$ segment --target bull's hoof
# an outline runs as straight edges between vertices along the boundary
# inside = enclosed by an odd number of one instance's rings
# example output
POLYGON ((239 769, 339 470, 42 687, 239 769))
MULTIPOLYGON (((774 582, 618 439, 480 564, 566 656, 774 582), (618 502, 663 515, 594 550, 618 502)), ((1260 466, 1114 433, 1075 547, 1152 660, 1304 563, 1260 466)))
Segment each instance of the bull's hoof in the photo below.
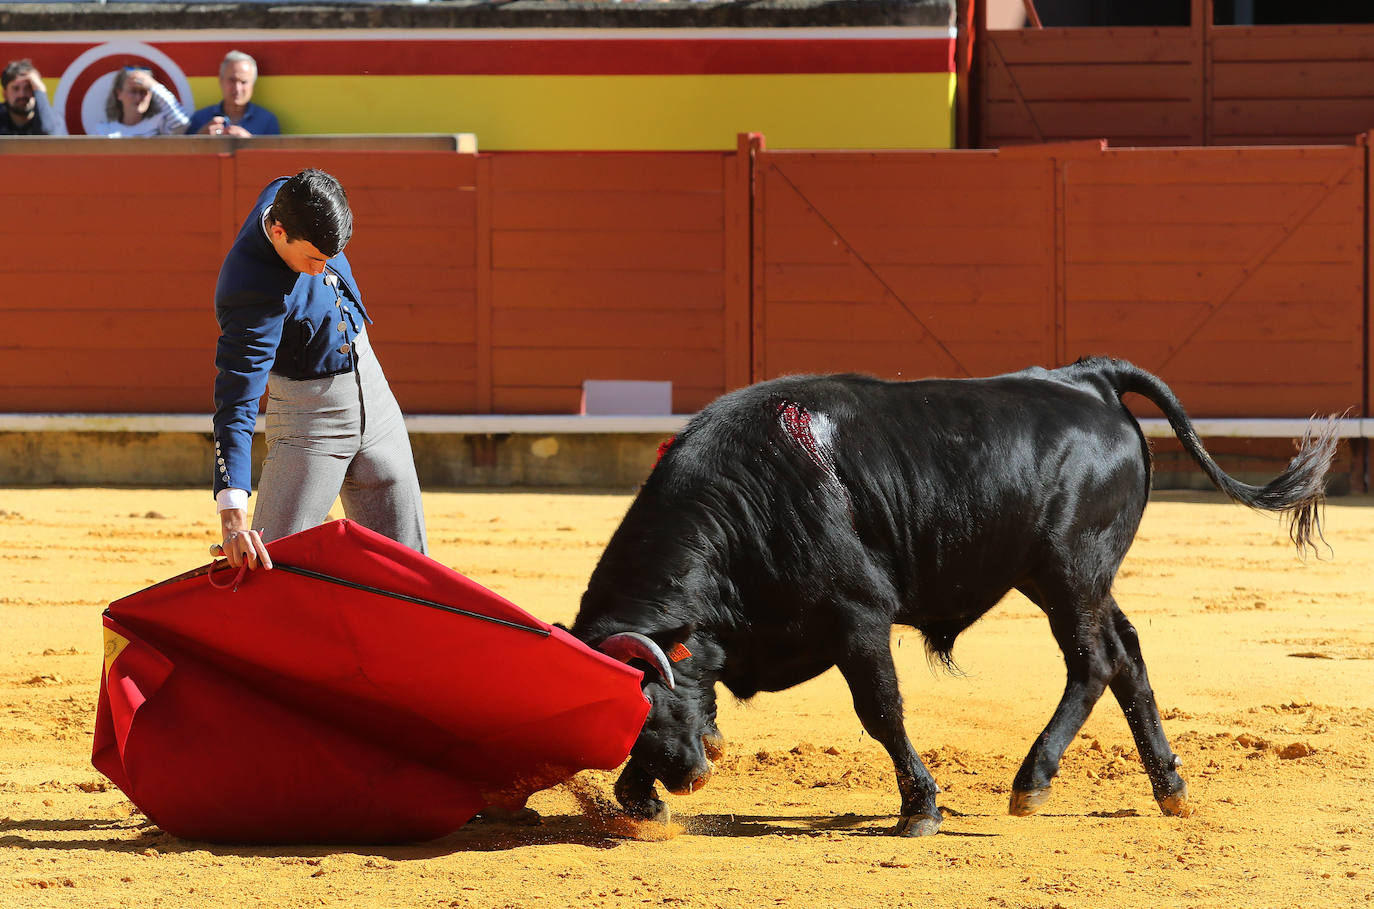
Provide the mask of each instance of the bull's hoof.
POLYGON ((669 807, 663 800, 655 798, 639 801, 632 801, 621 800, 621 806, 626 816, 636 821, 644 821, 667 824, 672 816, 669 807))
POLYGON ((1188 817, 1193 813, 1193 807, 1188 803, 1186 782, 1175 793, 1157 799, 1162 812, 1167 816, 1188 817))
POLYGON ((1018 816, 1029 816, 1037 812, 1048 801, 1052 787, 1048 785, 1034 790, 1014 790, 1010 798, 1008 810, 1011 815, 1018 816))
POLYGON ((892 832, 895 836, 910 837, 918 837, 934 835, 938 832, 942 820, 940 816, 915 815, 901 817, 892 832))

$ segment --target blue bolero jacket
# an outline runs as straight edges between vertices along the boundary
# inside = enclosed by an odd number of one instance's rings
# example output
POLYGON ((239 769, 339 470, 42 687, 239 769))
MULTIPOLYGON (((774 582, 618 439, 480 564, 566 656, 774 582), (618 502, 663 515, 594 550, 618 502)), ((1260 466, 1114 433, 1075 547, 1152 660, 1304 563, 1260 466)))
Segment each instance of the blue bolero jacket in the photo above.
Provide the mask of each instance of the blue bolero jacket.
POLYGON ((221 268, 215 292, 215 309, 221 332, 216 351, 217 376, 214 387, 214 494, 229 486, 251 492, 251 444, 261 397, 266 390, 270 371, 296 380, 350 373, 356 366, 355 340, 369 320, 348 261, 342 253, 328 260, 323 275, 311 276, 291 270, 276 253, 262 226, 262 216, 287 178, 282 176, 265 187, 239 232, 221 268))

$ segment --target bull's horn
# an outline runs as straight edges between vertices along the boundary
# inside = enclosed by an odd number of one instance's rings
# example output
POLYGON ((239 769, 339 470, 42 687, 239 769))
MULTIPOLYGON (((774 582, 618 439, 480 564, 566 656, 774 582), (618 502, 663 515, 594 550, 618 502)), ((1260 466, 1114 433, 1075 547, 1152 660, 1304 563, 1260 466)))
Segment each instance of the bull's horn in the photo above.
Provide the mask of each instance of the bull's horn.
POLYGON ((640 659, 648 663, 656 670, 670 690, 675 690, 675 682, 670 663, 663 651, 653 640, 642 634, 634 632, 620 632, 606 639, 599 645, 598 649, 609 656, 626 663, 633 659, 640 659))

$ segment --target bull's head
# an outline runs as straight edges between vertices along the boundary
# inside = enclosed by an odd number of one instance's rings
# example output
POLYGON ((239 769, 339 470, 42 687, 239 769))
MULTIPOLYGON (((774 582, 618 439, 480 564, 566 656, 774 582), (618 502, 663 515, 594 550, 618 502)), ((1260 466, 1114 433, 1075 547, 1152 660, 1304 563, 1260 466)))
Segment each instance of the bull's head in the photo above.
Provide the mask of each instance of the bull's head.
POLYGON ((719 648, 704 635, 698 635, 689 643, 695 629, 689 626, 652 637, 634 632, 622 632, 608 637, 598 645, 599 649, 618 660, 645 664, 644 691, 652 706, 625 768, 615 786, 616 795, 626 812, 636 817, 667 821, 668 809, 654 794, 654 780, 661 781, 670 792, 683 795, 704 787, 713 770, 712 761, 721 757, 723 740, 715 724, 714 667, 719 667, 719 648))

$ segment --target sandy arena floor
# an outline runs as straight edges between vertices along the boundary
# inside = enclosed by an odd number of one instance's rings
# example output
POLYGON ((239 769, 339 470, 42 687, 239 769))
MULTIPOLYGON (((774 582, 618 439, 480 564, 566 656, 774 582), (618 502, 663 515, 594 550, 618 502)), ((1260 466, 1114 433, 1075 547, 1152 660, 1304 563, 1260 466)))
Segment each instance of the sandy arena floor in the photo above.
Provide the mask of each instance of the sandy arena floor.
MULTIPOLYGON (((884 835, 899 805, 890 761, 862 732, 838 673, 742 705, 721 697, 727 754, 711 784, 692 797, 668 797, 678 823, 658 837, 628 838, 580 806, 567 786, 532 798, 545 821, 535 828, 478 820, 440 841, 399 848, 226 848, 178 840, 158 830, 88 764, 100 663, 100 613, 106 602, 201 563, 216 532, 204 490, 0 489, 0 907, 370 906, 385 907, 858 907, 924 905, 983 907, 1345 907, 1374 905, 1374 500, 1334 499, 1325 511, 1331 557, 1300 562, 1276 520, 1205 495, 1158 494, 1117 584, 1118 600, 1139 629, 1168 734, 1182 759, 1196 814, 1183 820, 1158 813, 1118 706, 1105 698, 1067 755, 1051 801, 1038 817, 1006 815, 1011 776, 1063 690, 1062 662, 1040 612, 1012 597, 960 639, 955 651, 965 678, 931 670, 914 631, 893 631, 911 736, 942 787, 948 815, 939 836, 909 841, 884 835)), ((569 622, 596 558, 629 502, 628 494, 435 492, 425 497, 433 555, 547 620, 569 622)), ((612 773, 585 773, 574 785, 609 797, 612 773)))

